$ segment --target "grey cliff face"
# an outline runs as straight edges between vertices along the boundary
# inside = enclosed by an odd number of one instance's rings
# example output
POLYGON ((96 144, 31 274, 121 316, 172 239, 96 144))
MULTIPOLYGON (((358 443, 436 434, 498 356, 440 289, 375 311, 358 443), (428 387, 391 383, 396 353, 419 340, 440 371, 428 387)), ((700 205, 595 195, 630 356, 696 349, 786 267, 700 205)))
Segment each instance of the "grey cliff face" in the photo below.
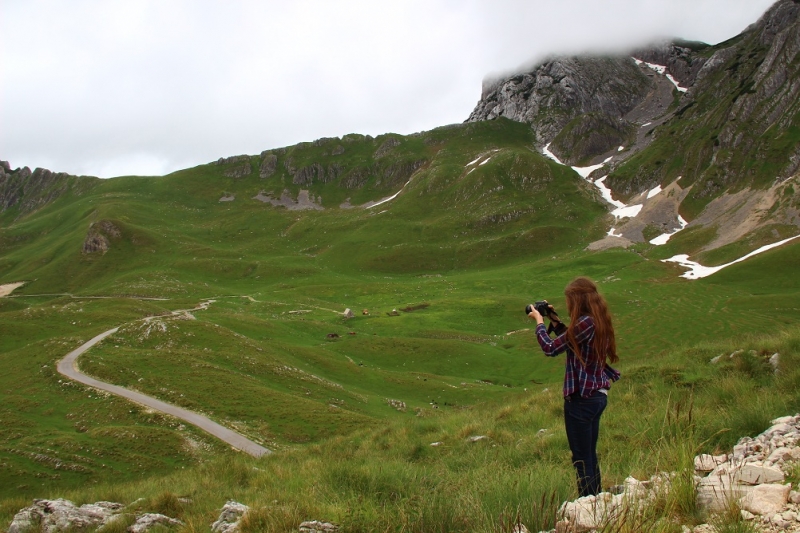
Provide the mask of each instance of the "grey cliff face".
POLYGON ((748 31, 758 33, 760 43, 764 45, 772 45, 776 37, 790 27, 795 25, 800 15, 800 3, 796 0, 780 0, 773 5, 762 17, 759 21, 748 29, 748 31))
POLYGON ((55 173, 47 169, 37 168, 32 171, 27 167, 11 170, 9 162, 3 161, 0 164, 0 213, 15 207, 21 216, 36 210, 51 202, 66 193, 80 194, 98 182, 98 178, 73 176, 65 173, 55 173))
POLYGON ((262 152, 262 156, 260 168, 259 173, 261 179, 266 179, 273 175, 276 170, 277 166, 277 156, 269 151, 264 151, 266 152, 262 152))
POLYGON ((515 75, 500 81, 488 82, 484 87, 484 94, 467 121, 472 122, 495 119, 502 116, 515 121, 530 123, 536 134, 537 142, 543 145, 552 141, 570 121, 581 115, 594 114, 606 117, 610 120, 619 120, 641 103, 653 88, 653 83, 641 70, 630 57, 574 57, 549 60, 529 72, 515 75))

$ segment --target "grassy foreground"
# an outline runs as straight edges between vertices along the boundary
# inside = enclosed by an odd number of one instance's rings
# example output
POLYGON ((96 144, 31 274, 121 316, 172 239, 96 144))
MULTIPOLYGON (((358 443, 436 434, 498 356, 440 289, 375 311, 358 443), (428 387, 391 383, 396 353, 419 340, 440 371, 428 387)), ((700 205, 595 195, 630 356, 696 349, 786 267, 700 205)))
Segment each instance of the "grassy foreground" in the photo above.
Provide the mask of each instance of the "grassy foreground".
MULTIPOLYGON (((455 411, 429 411, 410 420, 390 421, 381 429, 364 430, 258 460, 236 455, 212 459, 196 468, 134 482, 106 484, 58 494, 80 503, 107 500, 129 503, 144 497, 137 505, 143 511, 157 511, 180 517, 187 524, 181 531, 206 531, 227 499, 237 500, 254 508, 242 531, 294 531, 303 519, 335 520, 346 531, 509 531, 518 518, 533 531, 551 528, 560 501, 576 497, 561 413, 560 391, 555 387, 538 387, 508 396, 504 405, 480 405, 455 411), (473 436, 488 437, 471 442, 473 436)), ((724 452, 742 435, 755 435, 767 427, 771 418, 800 409, 796 392, 800 382, 800 330, 795 328, 767 337, 753 335, 726 342, 710 341, 670 352, 649 364, 632 365, 614 389, 604 418, 599 450, 604 471, 604 486, 621 483, 628 474, 642 479, 662 470, 680 472, 675 491, 627 530, 680 531, 679 523, 701 523, 706 519, 695 507, 690 473, 696 452, 724 452), (775 375, 765 358, 778 351, 781 355, 780 371, 775 375), (716 355, 726 355, 719 364, 708 363, 716 355), (726 356, 738 350, 745 350, 732 358, 726 356)), ((30 500, 12 497, 4 501, 0 518, 5 521, 30 500)))

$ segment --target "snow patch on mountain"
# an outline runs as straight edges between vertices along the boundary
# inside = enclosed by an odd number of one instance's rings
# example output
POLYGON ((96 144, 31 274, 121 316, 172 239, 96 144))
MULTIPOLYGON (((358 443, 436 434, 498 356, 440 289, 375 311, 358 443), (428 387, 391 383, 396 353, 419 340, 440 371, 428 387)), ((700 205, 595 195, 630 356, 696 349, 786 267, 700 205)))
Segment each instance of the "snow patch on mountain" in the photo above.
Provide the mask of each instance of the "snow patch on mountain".
POLYGON ((698 279, 707 277, 723 269, 732 265, 743 261, 761 253, 780 246, 800 237, 799 235, 768 245, 766 245, 740 258, 726 264, 712 267, 707 267, 688 259, 689 256, 685 254, 680 254, 667 259, 662 260, 662 262, 674 262, 690 270, 680 276, 687 279, 698 279))
POLYGON ((676 234, 685 228, 689 223, 678 214, 678 220, 681 227, 670 233, 666 233, 654 238, 649 241, 651 244, 660 246, 666 244, 672 236, 676 234))
POLYGON ((680 86, 678 82, 672 75, 667 72, 667 67, 665 66, 646 62, 638 59, 634 57, 633 59, 638 66, 643 64, 650 68, 659 74, 666 76, 669 81, 676 87, 679 92, 686 93, 688 89, 680 86))

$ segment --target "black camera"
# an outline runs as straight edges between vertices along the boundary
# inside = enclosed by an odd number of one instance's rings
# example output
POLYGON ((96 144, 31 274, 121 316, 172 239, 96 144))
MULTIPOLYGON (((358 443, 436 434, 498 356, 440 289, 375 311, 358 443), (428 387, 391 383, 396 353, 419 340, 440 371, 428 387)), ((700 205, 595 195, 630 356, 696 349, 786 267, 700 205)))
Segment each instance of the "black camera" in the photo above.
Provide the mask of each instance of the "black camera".
POLYGON ((525 310, 525 314, 528 315, 535 309, 544 317, 549 316, 550 312, 557 317, 557 314, 550 306, 546 300, 535 302, 532 307, 530 304, 526 306, 525 310))

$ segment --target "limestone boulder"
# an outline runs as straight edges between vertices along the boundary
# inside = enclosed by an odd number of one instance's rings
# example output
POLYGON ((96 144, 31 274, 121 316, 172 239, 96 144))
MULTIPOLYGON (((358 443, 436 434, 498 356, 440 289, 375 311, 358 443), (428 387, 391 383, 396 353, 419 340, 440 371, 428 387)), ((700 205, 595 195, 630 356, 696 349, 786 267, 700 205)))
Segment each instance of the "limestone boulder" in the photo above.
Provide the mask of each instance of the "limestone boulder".
POLYGON ((234 533, 239 531, 240 520, 249 510, 248 506, 235 501, 228 501, 223 507, 217 520, 212 524, 211 528, 214 533, 234 533))
POLYGON ((144 533, 157 526, 172 527, 181 526, 185 524, 181 521, 162 514, 154 513, 147 513, 137 517, 136 522, 127 529, 128 532, 133 533, 144 533))
POLYGON ((782 511, 787 504, 791 488, 791 484, 762 484, 750 488, 747 495, 741 501, 741 507, 746 510, 756 515, 769 516, 782 511))
POLYGON ((77 530, 100 527, 106 523, 124 507, 122 504, 109 502, 99 502, 92 504, 86 504, 79 507, 69 500, 59 499, 54 500, 36 499, 32 505, 21 510, 17 513, 8 529, 8 533, 25 533, 32 530, 53 533, 70 530, 77 530))
POLYGON ((305 521, 300 524, 299 529, 300 533, 334 533, 338 531, 339 527, 333 523, 315 520, 310 521, 305 521))
POLYGON ((728 454, 716 455, 702 454, 695 457, 694 462, 694 467, 696 472, 710 472, 728 460, 728 454))
POLYGON ((734 483, 752 485, 782 483, 784 480, 784 475, 782 471, 777 468, 760 465, 753 463, 748 463, 735 467, 731 470, 730 474, 734 483))

